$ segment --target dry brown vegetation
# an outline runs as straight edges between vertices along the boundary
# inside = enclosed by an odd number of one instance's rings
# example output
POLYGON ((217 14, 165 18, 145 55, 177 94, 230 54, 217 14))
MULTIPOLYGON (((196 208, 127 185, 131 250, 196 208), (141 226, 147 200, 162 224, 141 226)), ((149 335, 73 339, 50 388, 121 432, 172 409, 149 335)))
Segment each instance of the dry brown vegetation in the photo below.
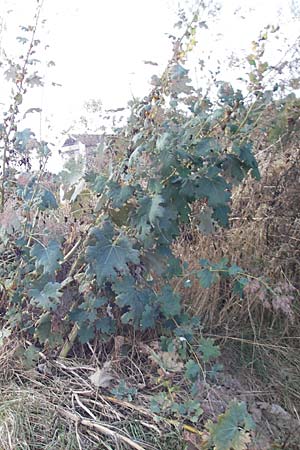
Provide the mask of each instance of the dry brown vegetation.
MULTIPOLYGON (((300 270, 300 164, 299 131, 295 130, 287 139, 281 137, 272 143, 267 135, 257 135, 256 144, 256 156, 258 160, 262 177, 258 183, 248 179, 234 191, 232 204, 231 227, 227 230, 217 230, 213 234, 205 235, 199 231, 197 224, 199 209, 195 208, 192 228, 185 231, 177 244, 177 251, 189 264, 189 269, 199 268, 199 259, 204 257, 214 262, 218 261, 223 257, 227 257, 254 277, 243 300, 232 294, 232 287, 228 281, 221 280, 210 289, 204 289, 197 282, 188 290, 181 289, 189 309, 202 317, 205 328, 210 330, 210 334, 227 346, 226 359, 232 361, 227 365, 236 374, 240 370, 241 379, 247 380, 255 391, 255 382, 263 392, 268 391, 272 401, 281 403, 291 413, 297 415, 300 405, 300 398, 298 390, 300 383, 299 337, 300 321, 299 288, 300 270), (256 279, 264 280, 267 285, 266 289, 259 287, 256 279)), ((264 117, 264 125, 269 127, 274 119, 274 110, 264 117)), ((299 105, 296 118, 299 125, 299 105)))

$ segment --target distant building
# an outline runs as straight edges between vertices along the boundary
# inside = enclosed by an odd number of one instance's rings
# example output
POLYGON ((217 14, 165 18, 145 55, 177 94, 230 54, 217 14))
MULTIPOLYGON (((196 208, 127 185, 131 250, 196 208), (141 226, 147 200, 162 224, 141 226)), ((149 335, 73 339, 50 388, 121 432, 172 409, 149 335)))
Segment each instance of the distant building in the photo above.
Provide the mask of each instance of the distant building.
POLYGON ((87 164, 91 163, 95 156, 96 151, 98 147, 104 144, 104 135, 92 134, 72 134, 66 139, 60 151, 60 153, 63 159, 66 160, 72 157, 76 159, 80 156, 82 156, 87 164))

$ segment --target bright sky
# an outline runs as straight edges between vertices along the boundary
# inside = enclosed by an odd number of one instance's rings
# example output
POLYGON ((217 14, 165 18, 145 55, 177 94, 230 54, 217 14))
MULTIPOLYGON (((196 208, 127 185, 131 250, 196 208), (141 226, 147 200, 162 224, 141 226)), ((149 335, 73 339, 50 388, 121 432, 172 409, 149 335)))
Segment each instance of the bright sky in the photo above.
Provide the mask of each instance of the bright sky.
MULTIPOLYGON (((40 128, 43 139, 53 138, 63 130, 67 129, 81 115, 84 102, 92 98, 101 100, 106 108, 124 107, 132 95, 141 96, 148 92, 150 76, 164 66, 171 53, 171 44, 165 33, 171 32, 176 19, 177 0, 44 0, 43 15, 47 20, 44 26, 43 37, 44 45, 49 44, 48 50, 42 55, 44 62, 39 70, 44 77, 45 84, 44 88, 31 92, 27 107, 39 107, 43 109, 40 128), (144 64, 143 60, 151 60, 160 63, 158 69, 144 64), (49 60, 55 61, 55 67, 46 67, 49 60), (52 81, 62 84, 62 87, 51 87, 52 81)), ((299 30, 300 0, 224 0, 220 0, 221 9, 214 24, 210 24, 210 30, 204 31, 195 57, 195 61, 210 53, 213 59, 223 59, 233 51, 238 53, 244 48, 249 53, 251 43, 266 24, 277 24, 279 17, 283 36, 291 42, 296 39, 299 30)), ((6 28, 1 34, 0 46, 12 53, 18 54, 24 47, 16 43, 16 36, 21 35, 18 26, 31 24, 36 0, 0 0, 0 13, 6 28)), ((36 126, 40 121, 29 114, 26 126, 36 126)), ((224 77, 229 76, 228 66, 223 65, 224 77)), ((185 3, 193 3, 193 0, 185 0, 185 3)), ((283 46, 283 38, 279 47, 283 46)))

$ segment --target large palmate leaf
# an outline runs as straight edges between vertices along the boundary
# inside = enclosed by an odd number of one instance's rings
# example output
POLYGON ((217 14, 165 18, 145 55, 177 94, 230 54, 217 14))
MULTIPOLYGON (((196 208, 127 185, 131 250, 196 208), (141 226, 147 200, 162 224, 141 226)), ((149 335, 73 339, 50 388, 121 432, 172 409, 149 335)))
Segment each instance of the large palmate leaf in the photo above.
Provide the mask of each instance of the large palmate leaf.
POLYGON ((38 206, 41 211, 44 211, 48 209, 57 209, 58 207, 58 205, 55 197, 53 193, 50 191, 46 189, 45 189, 39 194, 38 199, 38 206))
POLYGON ((199 346, 199 350, 201 354, 202 359, 204 362, 208 362, 220 356, 220 350, 218 345, 215 345, 215 341, 213 339, 209 338, 201 338, 199 346))
POLYGON ((214 445, 215 450, 245 450, 250 440, 248 432, 254 428, 254 423, 250 415, 248 414, 245 403, 233 401, 226 412, 219 417, 217 423, 208 422, 207 427, 210 434, 210 443, 214 445))
POLYGON ((100 194, 103 192, 107 185, 108 179, 107 177, 101 174, 101 175, 96 176, 96 174, 87 174, 89 175, 85 175, 85 179, 92 190, 97 193, 100 194))
POLYGON ((244 178, 246 174, 247 170, 245 169, 243 164, 238 157, 232 154, 227 154, 222 163, 222 169, 223 169, 226 176, 231 180, 233 184, 237 184, 241 182, 244 178))
POLYGON ((228 205, 220 205, 215 207, 214 206, 214 211, 212 216, 220 225, 224 227, 228 227, 229 225, 229 218, 230 209, 228 205))
POLYGON ((226 204, 230 199, 230 194, 228 190, 230 187, 222 177, 218 176, 212 178, 205 177, 199 178, 195 184, 195 192, 198 198, 208 198, 208 206, 217 206, 226 204))
POLYGON ((203 138, 202 140, 198 142, 195 146, 195 154, 198 156, 202 156, 202 157, 206 156, 210 156, 215 152, 219 152, 220 150, 220 145, 216 139, 212 138, 203 138))
POLYGON ((136 327, 140 326, 144 329, 155 327, 155 321, 158 315, 156 309, 153 305, 154 296, 151 290, 147 288, 141 288, 135 285, 135 281, 132 277, 128 276, 114 284, 114 290, 116 293, 116 301, 119 307, 128 309, 123 315, 122 318, 122 323, 133 323, 136 327))
POLYGON ((229 201, 231 196, 230 191, 230 186, 220 175, 216 175, 212 177, 205 176, 201 177, 192 177, 184 182, 180 192, 183 196, 193 201, 199 199, 207 199, 208 205, 214 208, 220 206, 226 205, 229 201))
POLYGON ((133 187, 128 185, 122 186, 117 182, 115 181, 110 181, 108 184, 108 196, 111 200, 112 202, 111 204, 113 208, 121 208, 129 199, 132 195, 133 191, 133 187))
POLYGON ((91 228, 89 244, 86 251, 86 259, 89 264, 88 273, 95 274, 99 285, 100 285, 106 280, 113 280, 120 274, 125 275, 129 273, 128 263, 139 264, 139 251, 133 248, 131 240, 127 237, 123 235, 116 235, 112 226, 109 222, 106 222, 102 228, 91 228))
POLYGON ((219 278, 217 273, 209 270, 210 269, 204 268, 206 269, 203 269, 197 273, 197 277, 199 278, 201 286, 204 288, 210 288, 219 278))
POLYGON ((47 310, 54 310, 57 308, 59 299, 62 295, 62 292, 60 292, 61 284, 56 282, 48 282, 41 291, 37 289, 33 289, 29 290, 29 294, 32 298, 32 303, 36 304, 41 307, 47 310))
POLYGON ((180 295, 174 292, 170 285, 165 285, 162 289, 160 293, 157 297, 157 301, 160 306, 160 309, 163 315, 167 318, 171 318, 175 316, 180 314, 181 310, 181 300, 180 295))
POLYGON ((249 143, 244 143, 243 145, 239 146, 236 144, 233 145, 233 149, 234 153, 238 155, 239 158, 244 164, 246 171, 250 170, 252 176, 258 180, 260 179, 260 174, 257 161, 254 156, 252 152, 252 147, 253 147, 252 143, 248 142, 249 143))
POLYGON ((179 229, 177 219, 177 212, 175 208, 169 207, 164 208, 164 213, 161 218, 159 218, 157 226, 157 233, 159 237, 159 242, 162 244, 170 244, 173 238, 179 235, 179 229))
POLYGON ((43 267, 43 274, 50 274, 50 275, 54 274, 55 270, 59 268, 59 264, 58 261, 62 259, 63 255, 60 249, 60 246, 58 242, 54 240, 51 240, 46 247, 39 243, 35 243, 31 250, 30 255, 36 258, 35 263, 37 269, 43 267))
POLYGON ((152 197, 145 196, 139 201, 140 205, 133 219, 134 224, 136 227, 141 238, 144 239, 150 232, 157 222, 158 219, 164 215, 164 209, 165 209, 162 205, 165 203, 164 199, 161 195, 157 194, 152 197))

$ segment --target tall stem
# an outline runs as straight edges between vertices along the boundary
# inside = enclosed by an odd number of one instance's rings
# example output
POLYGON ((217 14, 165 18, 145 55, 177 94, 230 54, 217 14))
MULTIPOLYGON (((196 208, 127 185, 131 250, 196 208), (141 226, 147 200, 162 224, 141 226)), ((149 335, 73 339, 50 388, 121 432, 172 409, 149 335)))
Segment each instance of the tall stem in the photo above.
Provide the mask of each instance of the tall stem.
POLYGON ((41 2, 37 1, 37 10, 35 16, 35 21, 32 30, 31 38, 29 47, 20 74, 19 83, 17 83, 17 93, 14 97, 14 101, 10 107, 10 114, 4 121, 3 137, 2 138, 4 142, 2 160, 2 176, 0 190, 1 197, 0 210, 1 214, 4 210, 5 200, 6 199, 5 190, 5 185, 7 174, 7 167, 9 148, 10 144, 14 144, 11 138, 11 133, 16 130, 16 117, 19 110, 18 106, 20 102, 20 95, 21 99, 26 90, 24 86, 29 60, 34 44, 35 37, 39 21, 41 10, 43 5, 43 1, 41 2))

